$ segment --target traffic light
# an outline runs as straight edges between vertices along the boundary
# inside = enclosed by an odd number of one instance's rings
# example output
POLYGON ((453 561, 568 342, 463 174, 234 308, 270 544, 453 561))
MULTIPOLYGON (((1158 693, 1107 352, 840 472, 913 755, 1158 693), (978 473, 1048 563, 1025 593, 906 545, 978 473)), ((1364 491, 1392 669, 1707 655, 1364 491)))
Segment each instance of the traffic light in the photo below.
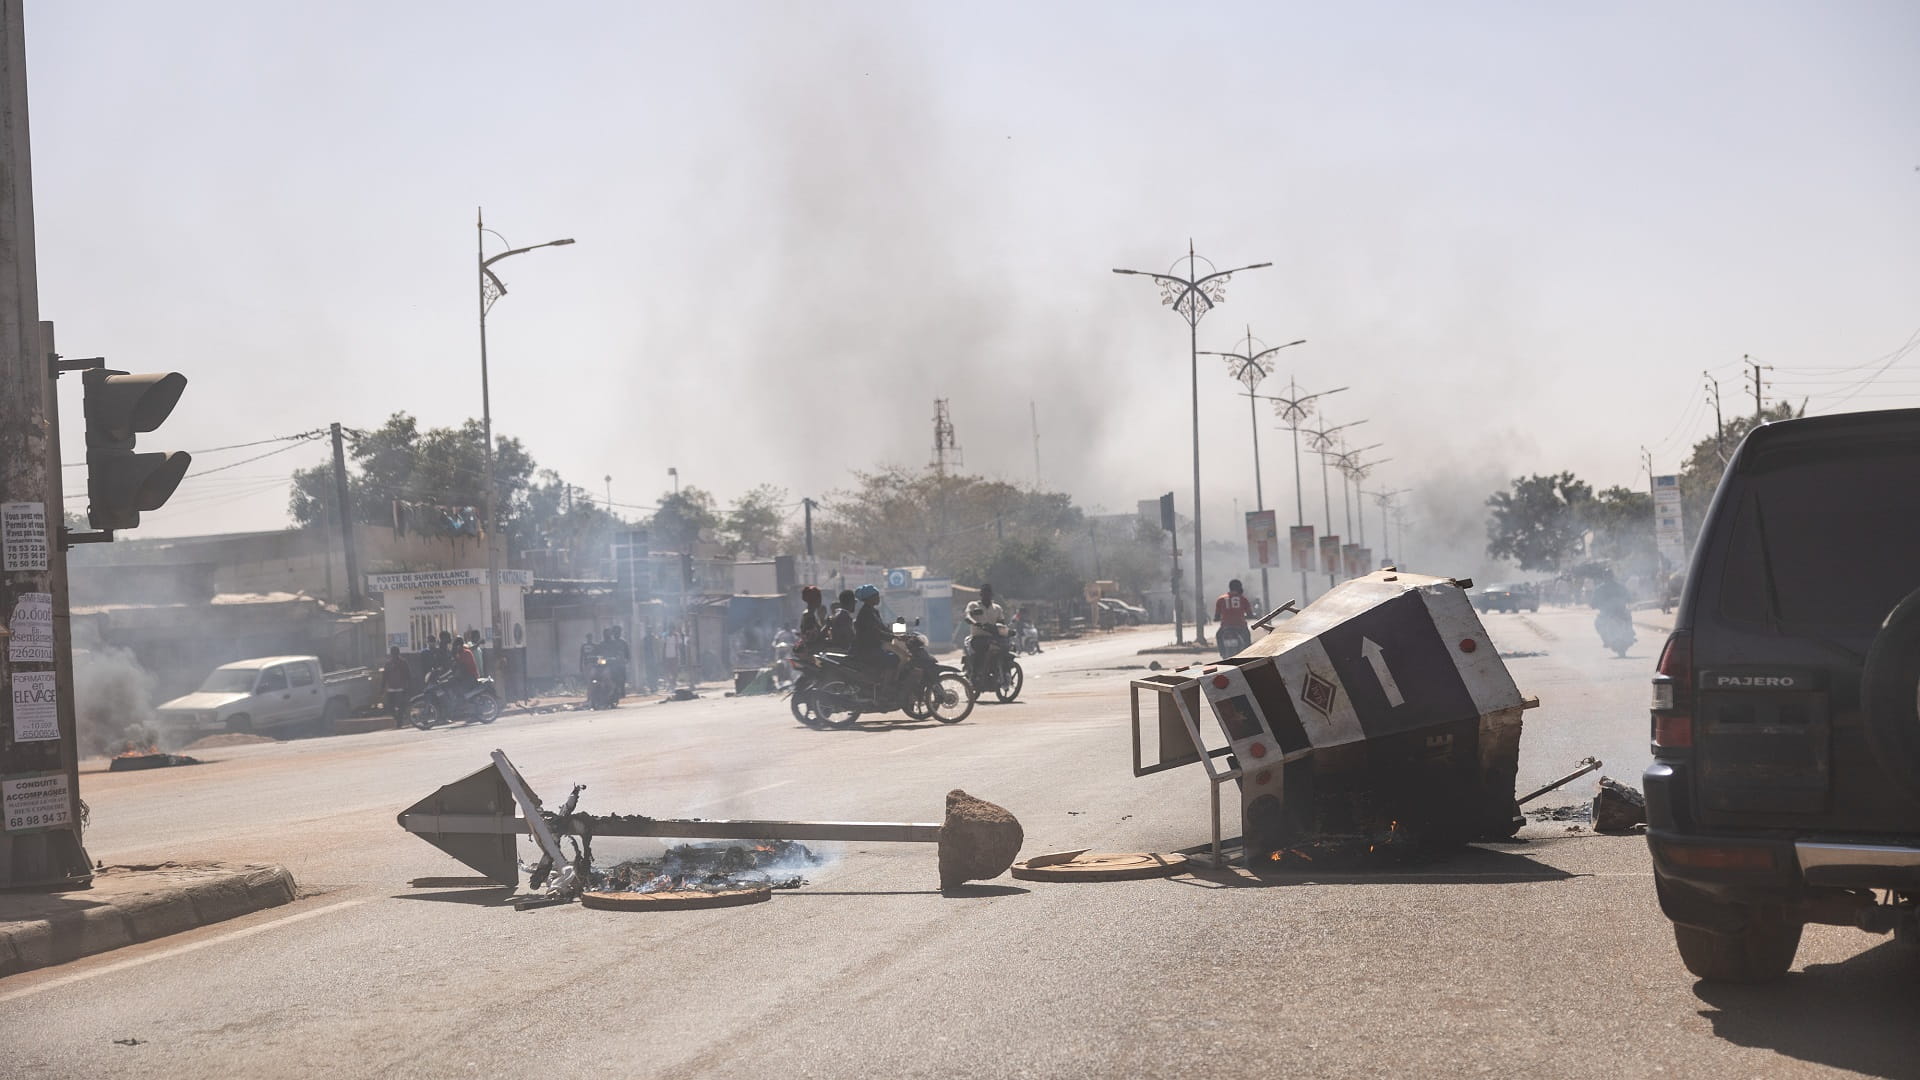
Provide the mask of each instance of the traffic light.
POLYGON ((1169 492, 1161 496, 1159 501, 1162 530, 1170 533, 1174 531, 1176 526, 1176 518, 1173 492, 1169 492))
POLYGON ((141 512, 156 510, 166 503, 186 474, 192 458, 185 452, 134 453, 136 435, 155 431, 169 416, 186 387, 186 377, 176 372, 134 374, 93 367, 83 372, 84 405, 90 525, 106 532, 137 527, 141 512))

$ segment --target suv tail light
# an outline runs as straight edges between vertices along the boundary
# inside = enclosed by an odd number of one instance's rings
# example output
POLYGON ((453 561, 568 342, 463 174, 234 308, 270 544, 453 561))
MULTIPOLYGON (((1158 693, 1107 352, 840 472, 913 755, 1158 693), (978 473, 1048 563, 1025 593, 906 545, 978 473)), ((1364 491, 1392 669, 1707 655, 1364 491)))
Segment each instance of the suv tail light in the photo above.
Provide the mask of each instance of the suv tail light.
POLYGON ((1690 633, 1679 630, 1670 636, 1661 653, 1653 683, 1652 722, 1651 744, 1657 748, 1690 748, 1693 744, 1692 716, 1693 712, 1693 669, 1690 633))

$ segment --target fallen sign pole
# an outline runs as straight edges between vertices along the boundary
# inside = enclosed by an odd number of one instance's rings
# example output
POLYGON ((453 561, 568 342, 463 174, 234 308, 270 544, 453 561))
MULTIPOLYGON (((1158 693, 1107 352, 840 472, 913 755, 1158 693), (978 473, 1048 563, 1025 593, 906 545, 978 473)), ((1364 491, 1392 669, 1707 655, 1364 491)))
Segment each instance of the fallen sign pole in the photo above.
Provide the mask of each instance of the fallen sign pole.
POLYGON ((1516 800, 1516 806, 1524 804, 1561 787, 1582 776, 1599 769, 1604 765, 1598 758, 1588 757, 1582 761, 1575 770, 1556 780, 1516 800))
POLYGON ((947 793, 947 816, 943 823, 907 823, 840 821, 673 819, 631 815, 593 815, 574 811, 582 786, 577 787, 558 811, 548 811, 503 752, 494 750, 491 765, 439 789, 399 814, 397 823, 500 885, 517 886, 520 878, 515 839, 529 832, 554 873, 548 889, 560 894, 576 894, 587 884, 580 879, 585 870, 561 847, 560 836, 590 839, 599 836, 930 843, 937 845, 942 888, 999 876, 1012 864, 1024 836, 1019 822, 1006 810, 957 790, 947 793))

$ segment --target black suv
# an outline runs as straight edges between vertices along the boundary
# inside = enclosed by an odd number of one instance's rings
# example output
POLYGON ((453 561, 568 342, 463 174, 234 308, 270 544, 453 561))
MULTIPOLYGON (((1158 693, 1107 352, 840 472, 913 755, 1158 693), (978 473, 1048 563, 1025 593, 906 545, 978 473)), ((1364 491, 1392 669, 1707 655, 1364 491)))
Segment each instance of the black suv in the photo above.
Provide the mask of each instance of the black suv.
POLYGON ((1660 656, 1651 709, 1654 761, 1644 775, 1657 894, 1687 969, 1706 980, 1763 981, 1787 972, 1807 922, 1846 925, 1914 940, 1920 887, 1920 409, 1789 420, 1759 427, 1742 442, 1729 463, 1702 527, 1672 634, 1660 656))

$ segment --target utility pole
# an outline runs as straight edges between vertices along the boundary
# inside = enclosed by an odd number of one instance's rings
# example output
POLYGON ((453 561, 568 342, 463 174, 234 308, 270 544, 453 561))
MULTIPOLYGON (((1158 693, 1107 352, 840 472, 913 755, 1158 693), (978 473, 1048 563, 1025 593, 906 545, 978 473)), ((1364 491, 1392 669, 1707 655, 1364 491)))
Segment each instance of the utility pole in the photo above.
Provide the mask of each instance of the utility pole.
POLYGON ((343 429, 338 421, 331 424, 331 433, 336 501, 342 534, 345 572, 348 582, 349 610, 358 611, 362 608, 361 589, 353 527, 353 518, 345 460, 343 429))
POLYGON ((1724 447, 1724 423, 1722 415, 1719 383, 1709 372, 1703 371, 1707 389, 1713 402, 1716 422, 1716 453, 1724 463, 1726 459, 1724 447))
POLYGON ((1762 365, 1752 360, 1750 356, 1743 354, 1743 364, 1751 369, 1749 376, 1751 378, 1755 409, 1754 419, 1756 425, 1762 421, 1764 412, 1763 397, 1763 380, 1762 371, 1769 371, 1773 369, 1773 365, 1762 365))
POLYGON ((1030 416, 1033 440, 1035 473, 1035 491, 1042 491, 1042 480, 1040 450, 1040 441, 1037 423, 1037 404, 1030 398, 1030 416))
POLYGON ((58 460, 57 421, 49 419, 54 365, 50 329, 39 320, 22 1, 0 3, 0 323, 0 504, 4 504, 4 559, 0 563, 0 610, 6 614, 8 688, 0 697, 0 888, 80 887, 91 881, 91 865, 82 843, 69 643, 59 631, 68 625, 55 617, 66 612, 64 563, 58 533, 63 506, 58 460))

